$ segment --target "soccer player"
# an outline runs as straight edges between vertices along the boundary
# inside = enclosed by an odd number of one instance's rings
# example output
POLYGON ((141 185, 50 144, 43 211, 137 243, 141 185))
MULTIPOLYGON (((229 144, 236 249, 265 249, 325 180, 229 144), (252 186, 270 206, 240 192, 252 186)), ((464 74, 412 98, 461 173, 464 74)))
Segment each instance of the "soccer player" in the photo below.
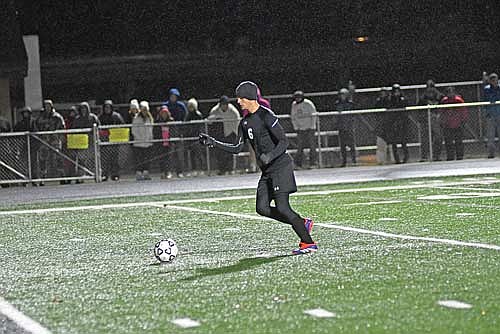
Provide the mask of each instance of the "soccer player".
POLYGON ((305 254, 318 250, 317 244, 312 240, 310 234, 314 222, 308 218, 301 218, 289 205, 289 194, 297 191, 293 168, 293 161, 286 151, 288 141, 276 115, 268 108, 259 105, 257 98, 257 85, 249 81, 243 81, 236 89, 237 102, 242 108, 250 112, 239 122, 237 144, 221 142, 202 132, 199 136, 200 143, 210 147, 215 147, 234 154, 241 152, 244 147, 244 142, 248 141, 256 152, 257 162, 262 172, 258 185, 256 197, 256 213, 291 225, 293 229, 300 239, 299 248, 293 250, 292 254, 305 254), (274 198, 275 206, 270 205, 274 198))

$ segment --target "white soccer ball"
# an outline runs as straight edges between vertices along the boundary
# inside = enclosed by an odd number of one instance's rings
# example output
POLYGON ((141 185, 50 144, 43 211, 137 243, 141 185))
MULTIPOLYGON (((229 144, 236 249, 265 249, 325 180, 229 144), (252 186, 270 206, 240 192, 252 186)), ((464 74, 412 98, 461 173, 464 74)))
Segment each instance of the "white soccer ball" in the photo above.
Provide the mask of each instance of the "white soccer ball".
POLYGON ((154 254, 157 259, 161 262, 172 262, 176 257, 178 253, 178 248, 174 240, 173 240, 169 238, 169 239, 160 240, 160 241, 156 243, 154 250, 154 254))

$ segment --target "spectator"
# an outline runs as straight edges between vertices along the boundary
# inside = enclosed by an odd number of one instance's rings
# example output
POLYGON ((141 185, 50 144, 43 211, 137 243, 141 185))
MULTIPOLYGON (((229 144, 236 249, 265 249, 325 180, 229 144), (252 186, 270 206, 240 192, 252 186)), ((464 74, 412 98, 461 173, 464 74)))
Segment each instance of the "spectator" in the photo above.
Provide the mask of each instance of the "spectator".
POLYGON ((169 98, 166 104, 175 122, 176 121, 184 121, 186 117, 187 113, 187 108, 185 104, 181 101, 179 100, 180 98, 180 93, 178 89, 176 88, 172 88, 169 92, 169 98))
MULTIPOLYGON (((181 178, 184 177, 186 155, 183 129, 184 129, 182 125, 174 125, 170 127, 170 133, 173 138, 178 138, 181 140, 176 142, 173 148, 176 155, 176 164, 177 176, 181 178)), ((181 122, 185 121, 187 113, 187 109, 185 104, 180 100, 180 93, 177 88, 173 88, 169 90, 169 96, 168 100, 166 104, 174 121, 181 122)))
MULTIPOLYGON (((39 137, 44 141, 40 143, 36 158, 37 162, 37 174, 39 178, 54 177, 58 177, 63 176, 63 162, 59 153, 62 149, 62 145, 64 136, 60 134, 46 134, 39 137)), ((36 131, 50 131, 61 130, 65 128, 64 118, 55 110, 52 100, 47 99, 43 101, 43 107, 40 112, 40 116, 35 120, 35 127, 36 131)), ((40 186, 44 186, 44 182, 40 182, 40 186)))
MULTIPOLYGON (((435 109, 431 109, 430 113, 432 142, 433 160, 438 160, 441 152, 442 138, 442 133, 439 118, 439 112, 435 109)), ((421 110, 417 112, 417 119, 419 122, 421 129, 421 157, 420 161, 423 162, 428 160, 429 152, 429 124, 428 120, 429 116, 427 111, 421 110)), ((434 105, 439 104, 444 95, 436 88, 433 80, 428 80, 426 84, 426 88, 422 96, 417 103, 420 105, 434 105)))
POLYGON ((130 104, 126 122, 127 124, 131 124, 136 115, 139 113, 139 103, 137 99, 132 99, 130 102, 130 104))
MULTIPOLYGON (((495 138, 495 134, 500 135, 500 104, 493 105, 486 106, 487 135, 488 147, 488 158, 494 158, 496 150, 495 138)), ((490 83, 484 86, 483 99, 491 103, 495 103, 500 100, 500 89, 498 81, 498 75, 495 73, 491 73, 488 78, 490 83)))
POLYGON ((343 114, 344 111, 354 110, 354 104, 350 97, 349 89, 343 88, 339 92, 339 99, 335 103, 335 110, 339 112, 339 115, 337 119, 337 128, 339 132, 339 141, 342 158, 342 163, 340 167, 345 167, 347 162, 347 145, 350 149, 351 161, 354 165, 356 162, 356 154, 354 134, 354 116, 347 114, 343 114))
POLYGON ((99 126, 100 124, 99 118, 95 114, 91 112, 90 106, 88 102, 81 102, 78 107, 78 116, 74 119, 72 128, 79 129, 91 129, 95 125, 99 126))
MULTIPOLYGON (((74 125, 74 121, 78 115, 78 107, 73 105, 70 109, 69 113, 67 115, 64 119, 65 125, 65 129, 71 129, 74 125)), ((67 159, 64 159, 63 163, 64 175, 67 177, 73 177, 77 176, 76 166, 73 162, 67 159)), ((63 153, 67 155, 70 159, 74 161, 76 158, 76 154, 75 150, 69 149, 67 145, 68 140, 68 135, 66 132, 65 139, 66 145, 63 145, 63 153)), ((63 184, 71 184, 71 180, 60 181, 63 184)))
MULTIPOLYGON (((240 116, 238 110, 233 104, 229 103, 227 96, 222 96, 219 101, 211 110, 208 119, 222 121, 223 129, 223 137, 220 141, 227 142, 233 142, 236 140, 240 116)), ((219 174, 226 174, 233 170, 232 156, 233 155, 222 150, 217 150, 218 156, 216 160, 219 164, 218 168, 219 170, 219 174)))
POLYGON ((167 123, 173 121, 173 119, 167 106, 166 105, 162 105, 159 110, 156 122, 162 124, 159 126, 155 126, 153 131, 155 139, 162 139, 162 141, 157 144, 158 148, 160 167, 160 169, 163 173, 161 177, 163 179, 168 179, 172 178, 172 171, 176 166, 174 156, 172 153, 172 144, 170 141, 170 129, 167 123))
POLYGON ((293 127, 297 135, 297 153, 295 157, 295 162, 298 168, 303 168, 304 152, 304 148, 310 148, 309 157, 309 166, 313 166, 317 165, 317 154, 316 150, 317 144, 317 137, 315 136, 317 116, 313 114, 317 112, 314 104, 311 100, 304 98, 304 92, 299 90, 293 93, 294 100, 291 105, 291 110, 290 114, 293 127))
POLYGON ((352 80, 349 80, 348 85, 348 90, 349 94, 348 99, 352 102, 354 102, 354 98, 356 93, 356 86, 352 80))
MULTIPOLYGON (((444 137, 446 150, 447 160, 462 160, 464 155, 463 134, 463 130, 464 124, 468 117, 468 111, 466 107, 460 107, 458 108, 452 108, 440 109, 440 119, 444 137)), ((446 95, 441 99, 441 104, 450 104, 465 103, 462 97, 456 93, 453 87, 448 87, 446 90, 446 95)))
MULTIPOLYGON (((30 140, 29 147, 27 147, 25 143, 17 143, 17 154, 20 160, 29 161, 31 169, 31 177, 33 177, 35 172, 36 166, 35 161, 36 151, 35 146, 36 148, 35 142, 30 140), (28 149, 30 153, 30 159, 28 159, 28 149)), ((21 119, 15 124, 14 128, 14 132, 35 132, 35 121, 32 115, 32 110, 29 106, 20 109, 21 119)), ((32 184, 36 186, 36 182, 32 184)))
MULTIPOLYGON (((189 146, 190 150, 188 155, 190 159, 191 171, 191 175, 196 176, 197 174, 202 172, 204 164, 204 156, 203 147, 199 145, 197 141, 191 141, 189 146)), ((187 107, 188 113, 186 117, 187 122, 195 121, 199 121, 204 118, 202 113, 198 109, 198 101, 194 98, 192 98, 187 101, 187 107)), ((203 123, 187 124, 185 134, 187 137, 191 137, 198 138, 199 133, 203 132, 203 123)))
MULTIPOLYGON (((114 181, 118 181, 120 168, 119 163, 119 145, 105 145, 101 147, 101 160, 103 164, 103 175, 102 180, 105 181, 110 177, 114 181)), ((124 121, 122 117, 118 112, 114 111, 112 100, 105 100, 103 104, 101 112, 99 115, 99 120, 102 125, 117 125, 124 124, 124 121)), ((99 131, 100 136, 100 140, 104 142, 109 142, 110 132, 114 129, 103 129, 99 131)))
MULTIPOLYGON (((91 112, 90 106, 88 102, 81 102, 78 107, 78 113, 77 117, 73 120, 72 128, 77 129, 92 129, 95 125, 99 126, 100 122, 98 118, 95 114, 91 112)), ((93 158, 94 158, 92 153, 93 147, 93 137, 91 132, 87 133, 89 138, 88 142, 89 144, 87 149, 80 149, 76 150, 76 159, 77 163, 88 169, 91 169, 93 158)), ((83 171, 81 168, 77 170, 77 175, 81 176, 84 175, 83 171)), ((78 180, 77 183, 83 183, 83 180, 78 180)))
MULTIPOLYGON (((375 114, 375 133, 377 137, 376 141, 377 145, 377 161, 382 164, 391 161, 391 153, 387 144, 387 136, 388 131, 386 131, 391 125, 387 112, 379 112, 375 114)), ((386 87, 382 87, 378 96, 374 104, 375 108, 387 108, 389 103, 390 88, 386 87)))
POLYGON ((134 118, 132 124, 132 133, 134 140, 133 147, 133 151, 135 159, 136 181, 151 180, 149 172, 150 160, 149 151, 152 145, 153 135, 153 118, 149 109, 149 103, 146 101, 140 101, 140 111, 134 118))
POLYGON ((32 116, 32 109, 29 107, 24 107, 19 110, 19 111, 21 115, 21 119, 15 124, 14 128, 14 132, 34 132, 35 130, 35 121, 32 116))
MULTIPOLYGON (((409 159, 409 154, 407 146, 407 139, 409 118, 406 111, 400 110, 388 112, 388 126, 386 129, 387 142, 392 145, 392 149, 395 162, 398 164, 402 162, 399 157, 397 145, 401 144, 403 152, 403 163, 406 163, 409 159)), ((407 104, 406 100, 401 91, 400 85, 396 83, 392 87, 392 91, 388 101, 388 109, 398 109, 405 108, 407 104)))

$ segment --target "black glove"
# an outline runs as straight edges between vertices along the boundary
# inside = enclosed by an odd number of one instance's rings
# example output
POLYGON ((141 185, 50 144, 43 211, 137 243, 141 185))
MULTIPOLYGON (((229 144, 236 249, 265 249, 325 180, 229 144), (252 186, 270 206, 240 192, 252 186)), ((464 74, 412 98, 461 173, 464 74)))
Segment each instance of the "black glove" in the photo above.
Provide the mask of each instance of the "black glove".
POLYGON ((260 160, 266 165, 270 163, 271 162, 271 158, 270 154, 266 153, 264 153, 260 155, 260 160))
POLYGON ((200 144, 201 144, 205 146, 213 147, 214 145, 215 139, 212 137, 204 133, 200 133, 199 136, 199 140, 200 144))

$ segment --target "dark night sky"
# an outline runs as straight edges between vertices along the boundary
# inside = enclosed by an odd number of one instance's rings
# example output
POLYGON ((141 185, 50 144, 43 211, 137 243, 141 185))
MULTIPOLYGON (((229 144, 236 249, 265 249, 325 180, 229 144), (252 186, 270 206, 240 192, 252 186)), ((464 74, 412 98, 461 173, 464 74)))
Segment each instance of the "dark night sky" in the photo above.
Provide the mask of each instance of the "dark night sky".
MULTIPOLYGON (((282 93, 299 88, 311 91, 336 89, 352 79, 361 87, 381 86, 397 81, 403 84, 424 83, 429 76, 441 82, 479 79, 481 71, 499 71, 498 49, 500 44, 500 0, 472 1, 399 0, 383 1, 352 0, 326 1, 184 0, 169 1, 151 0, 132 1, 116 0, 83 0, 79 1, 57 0, 36 1, 30 0, 0 0, 15 5, 21 30, 26 34, 38 34, 40 38, 44 93, 63 100, 76 100, 91 97, 125 100, 132 94, 154 99, 164 97, 166 86, 177 85, 187 94, 210 97, 231 93, 224 87, 232 87, 244 77, 262 83, 265 93, 282 93), (158 60, 122 64, 123 58, 115 59, 107 56, 158 55, 158 60), (369 36, 369 43, 357 46, 352 39, 360 34, 369 36), (100 63, 89 59, 102 56, 100 63)), ((13 23, 16 19, 15 14, 0 22, 0 28, 14 37, 13 23)), ((13 57, 12 48, 0 47, 0 58, 13 57)))
POLYGON ((403 1, 399 0, 385 1, 252 1, 221 1, 195 0, 169 1, 149 0, 135 1, 101 0, 79 1, 36 1, 17 1, 21 21, 26 32, 39 31, 43 57, 62 57, 160 53, 176 51, 232 48, 238 38, 247 38, 254 47, 290 47, 298 44, 312 46, 334 45, 361 32, 368 34, 372 41, 434 39, 438 40, 469 39, 494 39, 500 22, 498 1, 403 1))

